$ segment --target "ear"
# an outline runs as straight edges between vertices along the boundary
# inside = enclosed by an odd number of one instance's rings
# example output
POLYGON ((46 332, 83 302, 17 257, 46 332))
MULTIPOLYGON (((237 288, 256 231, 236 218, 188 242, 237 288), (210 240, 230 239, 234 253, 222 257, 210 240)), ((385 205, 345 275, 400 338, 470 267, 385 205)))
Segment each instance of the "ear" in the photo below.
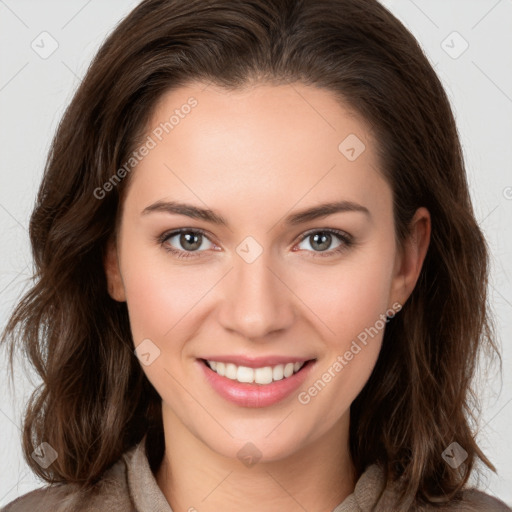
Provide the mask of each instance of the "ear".
POLYGON ((116 239, 110 239, 107 244, 103 260, 107 282, 109 295, 115 300, 121 302, 126 301, 126 297, 125 290, 120 271, 116 239))
POLYGON ((405 303, 412 293, 420 274, 430 241, 431 227, 431 219, 427 208, 421 207, 415 213, 409 225, 409 235, 404 241, 403 246, 397 254, 395 262, 395 268, 392 285, 390 293, 391 304, 398 302, 402 305, 405 303))

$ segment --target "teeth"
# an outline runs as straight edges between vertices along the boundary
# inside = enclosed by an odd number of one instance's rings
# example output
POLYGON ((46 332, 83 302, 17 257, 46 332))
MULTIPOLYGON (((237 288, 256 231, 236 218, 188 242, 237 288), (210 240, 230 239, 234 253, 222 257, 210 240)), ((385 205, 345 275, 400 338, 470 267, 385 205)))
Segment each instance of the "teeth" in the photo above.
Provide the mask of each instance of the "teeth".
POLYGON ((254 381, 258 384, 267 384, 272 382, 273 380, 273 371, 272 367, 268 366, 269 367, 258 368, 254 370, 254 381))
POLYGON ((236 378, 239 382, 248 383, 252 383, 254 380, 254 375, 255 373, 253 369, 251 368, 241 366, 237 368, 236 374, 236 378))
POLYGON ((225 366, 225 377, 230 378, 228 379, 236 380, 237 376, 237 366, 231 363, 227 363, 225 366))
POLYGON ((294 363, 289 363, 284 366, 284 377, 288 377, 292 375, 294 371, 294 363))
POLYGON ((274 381, 278 381, 288 377, 299 371, 305 363, 301 362, 282 364, 273 367, 269 366, 258 368, 253 368, 242 366, 237 366, 231 363, 226 363, 208 360, 207 362, 211 369, 220 375, 239 382, 244 383, 268 384, 274 381))
POLYGON ((284 366, 282 365, 278 365, 274 367, 272 372, 274 381, 282 380, 284 376, 284 366))

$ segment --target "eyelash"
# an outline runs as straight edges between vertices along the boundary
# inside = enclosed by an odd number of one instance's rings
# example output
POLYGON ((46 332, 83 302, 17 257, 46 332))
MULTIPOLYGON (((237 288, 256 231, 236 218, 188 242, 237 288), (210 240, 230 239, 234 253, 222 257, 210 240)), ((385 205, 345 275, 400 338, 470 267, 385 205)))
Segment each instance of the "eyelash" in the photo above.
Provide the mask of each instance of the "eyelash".
MULTIPOLYGON (((328 251, 306 251, 309 252, 313 252, 315 257, 328 257, 340 254, 355 244, 352 236, 342 231, 329 228, 312 230, 305 233, 299 241, 299 244, 316 233, 328 233, 336 236, 342 243, 337 247, 328 251)), ((200 234, 209 240, 206 232, 200 229, 183 228, 170 232, 166 232, 156 237, 157 242, 168 252, 173 254, 178 258, 194 258, 201 257, 194 253, 200 253, 206 251, 182 251, 165 244, 166 241, 173 237, 182 233, 187 233, 200 234)))

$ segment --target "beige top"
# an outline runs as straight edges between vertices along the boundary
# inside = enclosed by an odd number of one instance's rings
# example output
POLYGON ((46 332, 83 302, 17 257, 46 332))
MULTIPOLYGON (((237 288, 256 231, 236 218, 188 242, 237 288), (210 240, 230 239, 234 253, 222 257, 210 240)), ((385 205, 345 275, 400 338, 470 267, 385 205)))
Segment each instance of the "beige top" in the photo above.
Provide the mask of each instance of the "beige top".
MULTIPOLYGON (((146 455, 144 438, 141 442, 123 455, 105 474, 94 488, 82 493, 75 484, 57 484, 32 491, 18 498, 3 508, 0 512, 149 512, 173 512, 157 483, 151 469, 146 455)), ((353 493, 335 508, 332 512, 392 512, 389 502, 391 494, 388 490, 379 498, 383 485, 383 471, 376 465, 370 465, 357 482, 353 493)), ((464 496, 464 501, 442 510, 459 511, 512 512, 504 503, 484 493, 474 490, 466 490, 464 496)), ((418 510, 418 512, 430 510, 431 507, 418 510)))

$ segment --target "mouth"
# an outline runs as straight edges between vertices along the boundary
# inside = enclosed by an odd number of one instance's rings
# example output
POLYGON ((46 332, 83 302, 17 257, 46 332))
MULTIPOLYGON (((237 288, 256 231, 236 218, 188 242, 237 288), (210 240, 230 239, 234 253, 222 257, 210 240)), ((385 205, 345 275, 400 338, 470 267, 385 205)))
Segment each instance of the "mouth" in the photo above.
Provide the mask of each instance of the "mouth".
POLYGON ((266 366, 255 366, 261 363, 249 362, 253 366, 242 366, 229 362, 210 359, 197 359, 196 361, 207 383, 219 396, 237 406, 255 408, 267 407, 276 404, 293 395, 304 382, 316 364, 316 359, 293 361, 266 366))
POLYGON ((315 361, 314 359, 303 361, 290 362, 271 366, 252 367, 234 364, 229 362, 201 359, 202 362, 211 370, 221 376, 242 383, 250 384, 265 385, 287 379, 298 373, 307 365, 315 361))

